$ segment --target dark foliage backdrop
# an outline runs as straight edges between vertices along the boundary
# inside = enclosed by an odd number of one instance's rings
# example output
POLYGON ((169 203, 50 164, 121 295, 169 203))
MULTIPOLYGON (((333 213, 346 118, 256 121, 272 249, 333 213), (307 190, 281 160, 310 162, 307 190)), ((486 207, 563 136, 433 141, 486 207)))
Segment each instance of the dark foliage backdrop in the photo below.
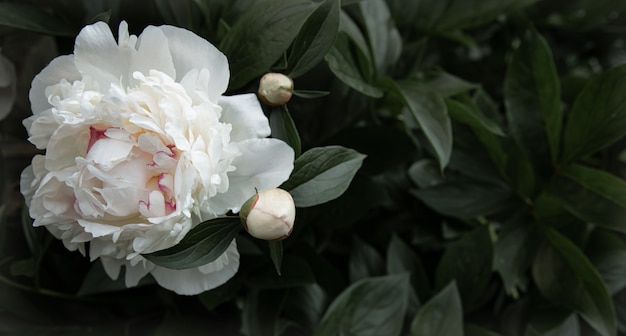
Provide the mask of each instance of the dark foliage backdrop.
POLYGON ((626 142, 626 1, 490 0, 316 0, 209 0, 103 1, 51 0, 0 2, 0 43, 6 81, 0 76, 0 107, 10 113, 1 121, 2 217, 0 224, 0 333, 22 335, 179 335, 183 334, 248 335, 626 335, 626 142), (225 285, 193 297, 178 296, 145 279, 138 288, 126 289, 123 281, 110 281, 100 264, 67 250, 42 227, 33 228, 19 192, 19 175, 35 153, 20 122, 31 114, 28 93, 32 78, 55 56, 72 53, 74 38, 83 26, 103 19, 115 30, 123 19, 137 35, 148 25, 169 24, 189 29, 217 46, 229 58, 231 78, 227 94, 257 92, 259 79, 265 72, 280 72, 294 78, 295 95, 285 106, 264 106, 275 138, 283 139, 297 151, 296 170, 284 188, 291 191, 298 207, 294 232, 280 246, 252 238, 244 230, 236 236, 242 260, 238 274, 225 285), (281 276, 275 270, 282 248, 281 276))

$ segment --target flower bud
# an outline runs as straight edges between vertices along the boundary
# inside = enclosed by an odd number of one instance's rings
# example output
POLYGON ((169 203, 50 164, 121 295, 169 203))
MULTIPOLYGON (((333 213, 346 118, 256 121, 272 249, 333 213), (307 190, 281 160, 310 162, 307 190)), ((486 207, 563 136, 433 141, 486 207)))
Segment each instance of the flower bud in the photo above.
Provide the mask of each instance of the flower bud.
POLYGON ((273 106, 278 106, 286 104, 290 99, 292 95, 294 87, 294 84, 292 79, 280 73, 267 73, 261 78, 258 93, 259 97, 266 103, 273 106))
POLYGON ((287 191, 277 188, 273 188, 257 193, 245 202, 240 211, 240 218, 246 230, 254 237, 266 240, 281 240, 289 236, 293 228, 295 217, 295 205, 292 197, 287 191))

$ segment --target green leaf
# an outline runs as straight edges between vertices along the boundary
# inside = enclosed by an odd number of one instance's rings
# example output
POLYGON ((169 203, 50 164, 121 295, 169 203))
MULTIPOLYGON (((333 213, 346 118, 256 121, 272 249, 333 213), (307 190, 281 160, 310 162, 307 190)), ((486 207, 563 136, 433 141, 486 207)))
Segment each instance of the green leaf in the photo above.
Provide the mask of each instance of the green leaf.
POLYGON ((531 270, 536 284, 541 294, 553 302, 561 304, 575 311, 601 335, 608 336, 616 334, 616 318, 612 300, 602 279, 593 266, 578 247, 556 231, 550 228, 544 228, 543 233, 548 241, 539 248, 531 270))
POLYGON ((492 273, 493 248, 493 244, 491 236, 491 227, 488 225, 484 225, 465 234, 459 239, 453 242, 447 247, 435 272, 435 280, 436 288, 442 288, 447 285, 450 281, 455 280, 462 298, 464 307, 470 307, 474 302, 480 298, 488 283, 492 273))
POLYGON ((410 335, 415 336, 429 335, 446 336, 463 336, 463 311, 460 296, 455 281, 452 281, 421 307, 411 324, 411 330, 410 335))
POLYGON ((548 189, 551 195, 556 199, 570 212, 582 220, 610 229, 626 232, 626 223, 623 219, 626 214, 626 181, 606 172, 580 165, 570 165, 559 176, 554 179, 548 189))
POLYGON ((394 274, 409 273, 411 278, 410 279, 413 287, 421 300, 425 300, 430 297, 432 289, 425 270, 421 261, 416 253, 411 248, 411 247, 395 234, 393 234, 387 250, 387 274, 394 274))
POLYGON ((453 139, 451 123, 444 100, 440 94, 436 92, 422 90, 419 84, 413 81, 394 82, 390 81, 389 83, 394 91, 399 95, 424 133, 433 150, 442 170, 448 163, 451 155, 453 139))
POLYGON ((291 78, 295 78, 307 72, 317 65, 324 57, 333 45, 339 26, 340 2, 333 0, 324 0, 321 4, 306 21, 293 43, 292 50, 288 58, 288 65, 287 72, 291 78))
POLYGON ((173 269, 183 269, 192 268, 204 265, 217 259, 228 247, 239 232, 242 226, 238 217, 230 217, 226 218, 219 218, 203 222, 192 228, 178 244, 166 249, 143 255, 147 259, 160 266, 173 269))
POLYGON ((319 323, 328 304, 329 297, 320 285, 316 284, 313 284, 290 289, 289 294, 286 300, 284 309, 286 316, 288 313, 288 318, 303 326, 312 334, 313 331, 319 323))
POLYGON ((410 22, 420 30, 433 33, 440 32, 447 32, 458 29, 462 29, 476 26, 483 23, 490 21, 500 15, 531 4, 538 0, 452 0, 443 2, 441 1, 427 1, 421 2, 417 5, 407 6, 406 1, 400 0, 390 1, 396 4, 391 6, 397 11, 406 11, 407 7, 413 11, 410 22))
POLYGON ((357 62, 352 54, 350 41, 346 34, 340 31, 333 46, 325 56, 325 59, 331 71, 344 83, 355 90, 363 94, 373 98, 379 98, 383 96, 383 91, 379 88, 367 81, 357 66, 357 62))
POLYGON ((485 116, 473 102, 462 103, 451 99, 446 99, 446 103, 449 115, 453 120, 468 125, 476 137, 483 145, 492 161, 500 173, 504 174, 506 165, 507 155, 504 150, 501 139, 504 135, 503 131, 497 123, 485 116))
POLYGON ((579 320, 576 314, 574 314, 567 310, 562 308, 549 305, 547 308, 539 307, 539 310, 536 306, 532 313, 531 320, 523 336, 577 336, 581 334, 579 320))
POLYGON ((318 98, 326 96, 331 93, 328 91, 308 90, 294 90, 292 95, 302 98, 307 99, 311 99, 318 98))
POLYGON ((622 96, 626 89, 626 65, 622 65, 607 71, 588 83, 578 95, 569 114, 564 132, 563 145, 563 150, 560 161, 562 165, 577 159, 593 153, 616 141, 626 135, 626 105, 622 96))
POLYGON ((242 15, 221 42, 220 48, 228 58, 232 75, 230 82, 229 89, 234 90, 241 87, 257 76, 265 72, 280 58, 290 45, 307 19, 317 8, 319 4, 306 0, 264 0, 257 3, 242 15))
POLYGON ((494 250, 494 268, 500 275, 503 281, 506 292, 514 298, 519 298, 519 289, 525 290, 527 281, 526 272, 530 269, 537 247, 537 239, 535 231, 531 223, 521 220, 514 220, 509 223, 506 223, 499 235, 494 250))
POLYGON ((10 266, 10 271, 12 276, 23 276, 31 278, 35 276, 36 272, 36 264, 35 259, 31 257, 31 258, 24 259, 13 262, 10 266))
POLYGON ((272 108, 269 120, 272 133, 272 137, 282 140, 291 146, 294 150, 296 159, 301 155, 301 140, 298 131, 286 105, 279 106, 281 107, 272 108))
POLYGON ((360 2, 359 5, 369 41, 370 50, 372 51, 374 62, 378 75, 381 76, 385 74, 387 68, 393 65, 398 61, 402 48, 402 41, 399 32, 395 27, 388 8, 384 0, 370 0, 360 2))
POLYGON ((503 209, 508 205, 512 195, 509 189, 501 185, 477 181, 471 181, 459 180, 457 181, 447 181, 431 187, 415 190, 410 190, 410 193, 418 198, 431 208, 440 213, 445 215, 463 219, 493 214, 503 209))
POLYGON ((243 310, 241 320, 241 333, 247 336, 274 336, 279 334, 279 318, 287 296, 287 292, 280 290, 262 290, 252 289, 247 293, 243 306, 243 310))
POLYGON ((623 240, 613 233, 606 230, 595 229, 589 238, 587 249, 590 262, 594 265, 603 279, 607 287, 610 294, 614 295, 626 287, 626 244, 623 240))
POLYGON ((430 69, 422 74, 419 80, 423 83, 424 87, 430 88, 430 90, 435 91, 441 94, 445 97, 455 96, 461 93, 469 91, 478 87, 478 85, 467 81, 447 72, 439 67, 434 69, 430 69))
POLYGON ((406 308, 409 289, 409 277, 405 274, 362 279, 347 288, 333 301, 323 317, 315 332, 317 336, 336 335, 350 335, 369 336, 386 335, 391 336, 400 335, 406 308))
POLYGON ((41 8, 30 5, 18 3, 4 2, 0 4, 0 25, 8 26, 29 31, 50 35, 65 36, 74 36, 77 31, 64 21, 57 16, 51 14, 41 8))
POLYGON ((438 185, 445 181, 439 168, 437 163, 434 160, 426 158, 427 159, 422 159, 415 162, 410 166, 407 172, 411 181, 421 189, 424 189, 438 185))
POLYGON ((282 261, 281 274, 277 274, 276 270, 269 267, 265 267, 249 275, 246 281, 248 285, 255 288, 266 289, 289 288, 307 285, 315 283, 315 276, 313 273, 306 260, 294 255, 285 255, 282 261))
POLYGON ((362 279, 375 276, 379 276, 384 274, 385 266, 384 260, 376 250, 371 246, 355 236, 353 242, 349 262, 349 272, 350 282, 355 282, 362 279))
POLYGON ((281 187, 290 192, 297 207, 308 207, 324 203, 339 197, 348 187, 354 176, 357 171, 361 166, 365 156, 353 150, 339 146, 329 146, 310 149, 297 159, 294 164, 294 169, 290 177, 281 187))
POLYGON ((506 112, 512 134, 519 146, 525 150, 527 154, 541 171, 548 175, 551 171, 552 163, 557 161, 562 122, 560 84, 550 48, 546 41, 534 30, 529 30, 524 37, 520 46, 513 54, 512 58, 507 70, 504 86, 506 112))
POLYGON ((283 248, 282 241, 269 241, 268 243, 270 252, 270 256, 271 258, 275 268, 278 275, 281 275, 281 268, 283 256, 283 248))

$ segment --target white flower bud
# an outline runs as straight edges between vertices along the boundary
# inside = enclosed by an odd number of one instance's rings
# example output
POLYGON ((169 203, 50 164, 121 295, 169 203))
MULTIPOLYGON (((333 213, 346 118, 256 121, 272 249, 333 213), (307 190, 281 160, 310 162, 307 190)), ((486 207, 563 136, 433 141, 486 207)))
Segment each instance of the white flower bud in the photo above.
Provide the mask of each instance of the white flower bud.
POLYGON ((292 197, 289 192, 277 188, 273 188, 257 193, 245 202, 240 211, 240 218, 246 230, 254 237, 266 240, 281 240, 289 236, 293 228, 295 217, 295 205, 292 197))
POLYGON ((290 99, 292 95, 294 87, 294 84, 292 79, 280 73, 267 73, 261 78, 258 93, 259 97, 266 103, 273 106, 278 106, 286 104, 290 99))

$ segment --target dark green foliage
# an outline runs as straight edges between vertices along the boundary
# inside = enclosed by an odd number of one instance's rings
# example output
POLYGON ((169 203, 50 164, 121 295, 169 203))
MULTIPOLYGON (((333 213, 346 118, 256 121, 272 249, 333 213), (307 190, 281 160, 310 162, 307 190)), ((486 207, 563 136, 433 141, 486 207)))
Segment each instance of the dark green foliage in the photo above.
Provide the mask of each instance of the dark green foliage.
MULTIPOLYGON (((23 101, 2 124, 3 157, 0 166, 5 177, 0 216, 0 334, 88 334, 179 333, 266 335, 456 335, 477 336, 510 335, 626 335, 626 17, 626 1, 489 0, 235 0, 163 0, 100 6, 77 0, 0 2, 1 34, 27 31, 54 36, 60 50, 71 49, 74 35, 88 22, 107 19, 113 27, 123 19, 137 32, 146 24, 174 24, 191 30, 217 45, 229 59, 231 80, 226 94, 256 91, 258 79, 266 72, 282 72, 294 78, 295 93, 288 105, 265 108, 274 138, 283 140, 297 152, 293 173, 281 187, 291 192, 297 207, 296 223, 289 239, 268 243, 248 237, 236 216, 200 223, 176 246, 144 257, 158 265, 180 269, 205 264, 219 256, 236 236, 241 258, 239 273, 227 283, 194 298, 180 297, 156 286, 149 276, 137 288, 125 289, 124 274, 110 281, 99 261, 95 263, 67 250, 43 228, 34 227, 20 200, 8 198, 29 158, 15 160, 14 131, 27 111, 27 84, 20 93, 23 101)), ((17 65, 19 57, 3 48, 17 65)))

